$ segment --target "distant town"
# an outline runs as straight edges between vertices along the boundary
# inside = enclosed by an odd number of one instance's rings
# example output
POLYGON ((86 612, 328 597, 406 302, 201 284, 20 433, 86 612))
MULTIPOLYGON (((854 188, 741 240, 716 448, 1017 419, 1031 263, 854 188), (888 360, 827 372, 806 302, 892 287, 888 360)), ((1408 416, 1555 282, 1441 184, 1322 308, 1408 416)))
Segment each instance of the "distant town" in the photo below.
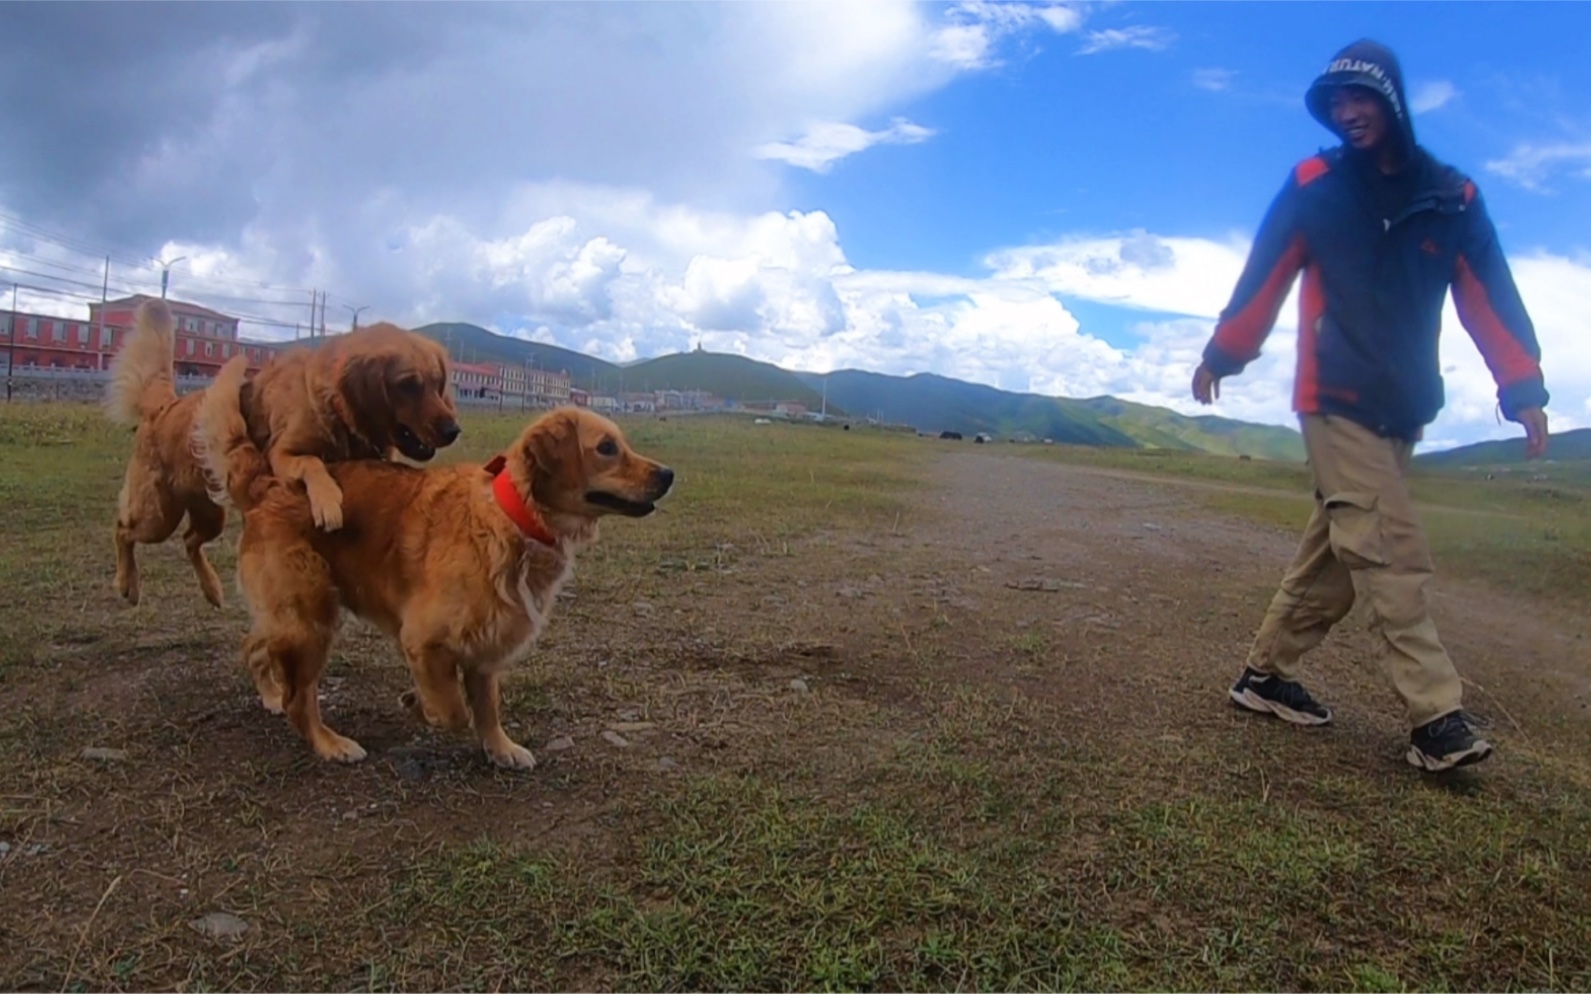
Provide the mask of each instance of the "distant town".
MULTIPOLYGON (((489 361, 464 361, 454 355, 451 384, 459 402, 473 406, 512 409, 548 408, 570 404, 610 413, 691 412, 739 411, 788 418, 818 418, 799 402, 772 400, 746 402, 723 399, 705 391, 665 389, 638 392, 602 393, 575 386, 568 371, 489 361)), ((36 392, 40 380, 96 390, 105 379, 112 359, 133 328, 136 309, 148 297, 137 295, 89 304, 87 320, 9 311, 0 340, 0 373, 6 376, 8 397, 14 380, 28 380, 36 392)), ((251 340, 239 337, 239 319, 207 307, 173 299, 167 301, 177 323, 175 370, 183 389, 194 389, 215 376, 223 364, 238 354, 246 356, 251 373, 265 367, 285 348, 319 345, 323 336, 286 341, 251 340)))

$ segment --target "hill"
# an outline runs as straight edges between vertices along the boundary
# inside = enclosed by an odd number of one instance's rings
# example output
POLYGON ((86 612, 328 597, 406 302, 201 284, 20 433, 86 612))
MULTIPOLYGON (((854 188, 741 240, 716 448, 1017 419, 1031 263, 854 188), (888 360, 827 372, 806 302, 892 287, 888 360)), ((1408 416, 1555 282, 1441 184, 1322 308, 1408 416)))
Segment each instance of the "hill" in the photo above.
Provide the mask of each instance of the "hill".
MULTIPOLYGON (((732 354, 695 351, 657 357, 629 365, 622 370, 628 390, 672 389, 705 391, 722 398, 744 402, 771 401, 792 401, 802 403, 815 412, 822 406, 822 396, 798 376, 775 365, 732 354)), ((843 413, 830 395, 828 407, 830 413, 843 413)))
POLYGON ((621 369, 609 362, 557 346, 498 334, 475 325, 461 322, 438 322, 414 329, 419 333, 445 344, 455 360, 464 362, 493 361, 502 363, 529 365, 535 368, 569 371, 573 385, 584 389, 617 391, 621 369))
MULTIPOLYGON (((1301 438, 1296 431, 1211 416, 1188 417, 1169 410, 1103 397, 1081 400, 1011 392, 928 373, 902 377, 846 369, 828 375, 828 401, 852 411, 912 424, 930 431, 988 432, 998 437, 1050 438, 1059 443, 1135 448, 1143 447, 1245 455, 1297 462, 1304 458, 1301 438)), ((810 385, 821 388, 822 374, 799 374, 810 385)))
POLYGON ((890 422, 911 424, 924 431, 954 430, 967 434, 986 432, 1004 437, 1026 432, 1037 438, 1051 438, 1058 442, 1093 446, 1138 447, 1132 438, 1104 423, 1087 411, 1053 398, 1032 394, 1018 394, 929 373, 902 377, 855 370, 843 370, 828 374, 796 374, 810 386, 820 390, 826 378, 829 405, 890 422))
POLYGON ((575 386, 602 393, 664 389, 699 390, 740 402, 795 401, 816 412, 826 404, 829 414, 876 417, 930 431, 988 432, 998 437, 1050 438, 1059 443, 1130 448, 1161 448, 1293 461, 1303 460, 1302 440, 1294 430, 1211 416, 1188 417, 1166 409, 1104 397, 1073 399, 1012 392, 929 373, 903 377, 848 369, 828 374, 797 373, 738 355, 698 351, 662 356, 621 366, 561 347, 500 335, 472 324, 446 321, 416 330, 448 345, 457 360, 526 363, 542 368, 569 370, 575 386))
POLYGON ((1301 434, 1292 429, 1258 424, 1210 415, 1186 416, 1171 410, 1103 396, 1079 402, 1098 414, 1102 421, 1150 448, 1193 450, 1229 455, 1247 454, 1256 458, 1301 462, 1305 455, 1301 434))
MULTIPOLYGON (((1492 466, 1526 464, 1523 430, 1518 437, 1477 443, 1452 449, 1416 455, 1414 462, 1433 468, 1453 468, 1469 466, 1492 466)), ((1591 429, 1579 429, 1552 435, 1549 440, 1548 457, 1556 462, 1591 462, 1591 429)))

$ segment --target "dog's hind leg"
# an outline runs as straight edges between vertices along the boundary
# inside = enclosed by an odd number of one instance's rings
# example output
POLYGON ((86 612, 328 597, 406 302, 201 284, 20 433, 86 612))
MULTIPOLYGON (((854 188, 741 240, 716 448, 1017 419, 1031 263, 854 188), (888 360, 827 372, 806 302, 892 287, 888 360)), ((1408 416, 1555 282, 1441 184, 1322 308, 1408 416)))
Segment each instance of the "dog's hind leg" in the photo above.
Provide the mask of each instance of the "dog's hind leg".
POLYGON ((511 740, 502 728, 500 718, 500 677, 496 671, 484 671, 466 668, 464 675, 464 681, 478 738, 491 761, 497 766, 511 769, 530 770, 536 765, 536 760, 529 750, 511 740))
POLYGON ((174 533, 182 518, 182 510, 161 499, 158 494, 138 491, 129 479, 124 484, 118 500, 118 512, 114 535, 116 559, 115 589, 128 603, 135 606, 139 603, 141 595, 140 573, 136 557, 136 544, 161 544, 174 533))
POLYGON ((251 536, 246 529, 240 549, 239 579, 256 624, 245 643, 245 657, 267 709, 272 705, 272 680, 280 689, 280 704, 290 723, 322 759, 351 763, 364 759, 367 752, 356 742, 330 729, 321 718, 317 687, 329 656, 340 612, 337 595, 326 562, 289 532, 251 536))
POLYGON ((225 528, 225 509, 206 500, 191 504, 188 509, 188 526, 184 534, 184 543, 189 560, 197 576, 205 599, 213 606, 219 608, 223 606, 222 582, 208 559, 203 547, 221 535, 225 528))
POLYGON ((399 701, 429 726, 455 731, 463 731, 469 729, 470 719, 459 684, 457 661, 451 653, 434 645, 413 643, 405 639, 403 648, 414 682, 414 689, 403 694, 399 701))
POLYGON ((341 762, 357 762, 366 758, 366 751, 359 743, 336 732, 325 724, 321 716, 318 697, 318 681, 329 656, 329 638, 305 632, 300 637, 272 636, 268 643, 268 651, 275 666, 279 668, 284 686, 283 707, 290 722, 321 758, 341 762))
POLYGON ((271 714, 284 714, 282 684, 269 651, 267 641, 264 637, 252 633, 245 639, 242 652, 244 664, 249 670, 263 706, 271 714))

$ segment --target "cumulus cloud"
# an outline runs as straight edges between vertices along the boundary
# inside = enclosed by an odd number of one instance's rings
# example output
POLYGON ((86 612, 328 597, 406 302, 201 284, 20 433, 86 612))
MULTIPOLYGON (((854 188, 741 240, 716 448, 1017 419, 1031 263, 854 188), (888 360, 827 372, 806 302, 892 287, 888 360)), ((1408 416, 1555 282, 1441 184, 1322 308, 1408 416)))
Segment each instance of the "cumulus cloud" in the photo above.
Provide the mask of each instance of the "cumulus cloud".
POLYGON ((1409 102, 1414 113, 1419 114, 1429 113, 1443 107, 1458 96, 1459 92, 1454 84, 1447 80, 1432 80, 1423 82, 1415 86, 1409 102))
POLYGON ((878 131, 868 131, 855 125, 835 122, 820 123, 809 126, 803 136, 793 142, 772 142, 757 146, 752 152, 759 158, 779 160, 820 173, 828 172, 835 161, 878 144, 913 144, 925 141, 934 135, 935 131, 897 117, 889 128, 878 131))
POLYGON ((1151 51, 1162 51, 1170 47, 1175 41, 1175 34, 1168 29, 1156 26, 1134 26, 1125 28, 1094 30, 1087 32, 1084 44, 1078 54, 1087 55, 1120 49, 1139 49, 1151 51))

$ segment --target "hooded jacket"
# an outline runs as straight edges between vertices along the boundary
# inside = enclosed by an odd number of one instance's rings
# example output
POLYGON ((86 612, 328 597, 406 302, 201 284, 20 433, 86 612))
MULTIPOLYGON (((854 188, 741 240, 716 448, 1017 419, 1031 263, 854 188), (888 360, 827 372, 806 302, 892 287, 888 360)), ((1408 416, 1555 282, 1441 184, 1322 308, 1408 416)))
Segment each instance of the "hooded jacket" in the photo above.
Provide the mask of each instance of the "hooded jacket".
POLYGON ((1522 410, 1545 407, 1548 398, 1539 364, 1539 345, 1476 184, 1417 145, 1397 59, 1387 48, 1362 40, 1340 51, 1310 86, 1304 102, 1313 116, 1334 132, 1329 111, 1331 91, 1342 85, 1365 86, 1380 97, 1393 140, 1400 141, 1405 166, 1393 178, 1382 175, 1368 157, 1343 144, 1298 163, 1275 196, 1261 224, 1243 272, 1205 350, 1204 364, 1217 378, 1235 375, 1257 356, 1300 271, 1299 329, 1293 409, 1299 414, 1338 414, 1389 437, 1414 441, 1445 405, 1438 347, 1443 303, 1450 287, 1460 321, 1478 347, 1496 383, 1502 414, 1515 422, 1522 410))

